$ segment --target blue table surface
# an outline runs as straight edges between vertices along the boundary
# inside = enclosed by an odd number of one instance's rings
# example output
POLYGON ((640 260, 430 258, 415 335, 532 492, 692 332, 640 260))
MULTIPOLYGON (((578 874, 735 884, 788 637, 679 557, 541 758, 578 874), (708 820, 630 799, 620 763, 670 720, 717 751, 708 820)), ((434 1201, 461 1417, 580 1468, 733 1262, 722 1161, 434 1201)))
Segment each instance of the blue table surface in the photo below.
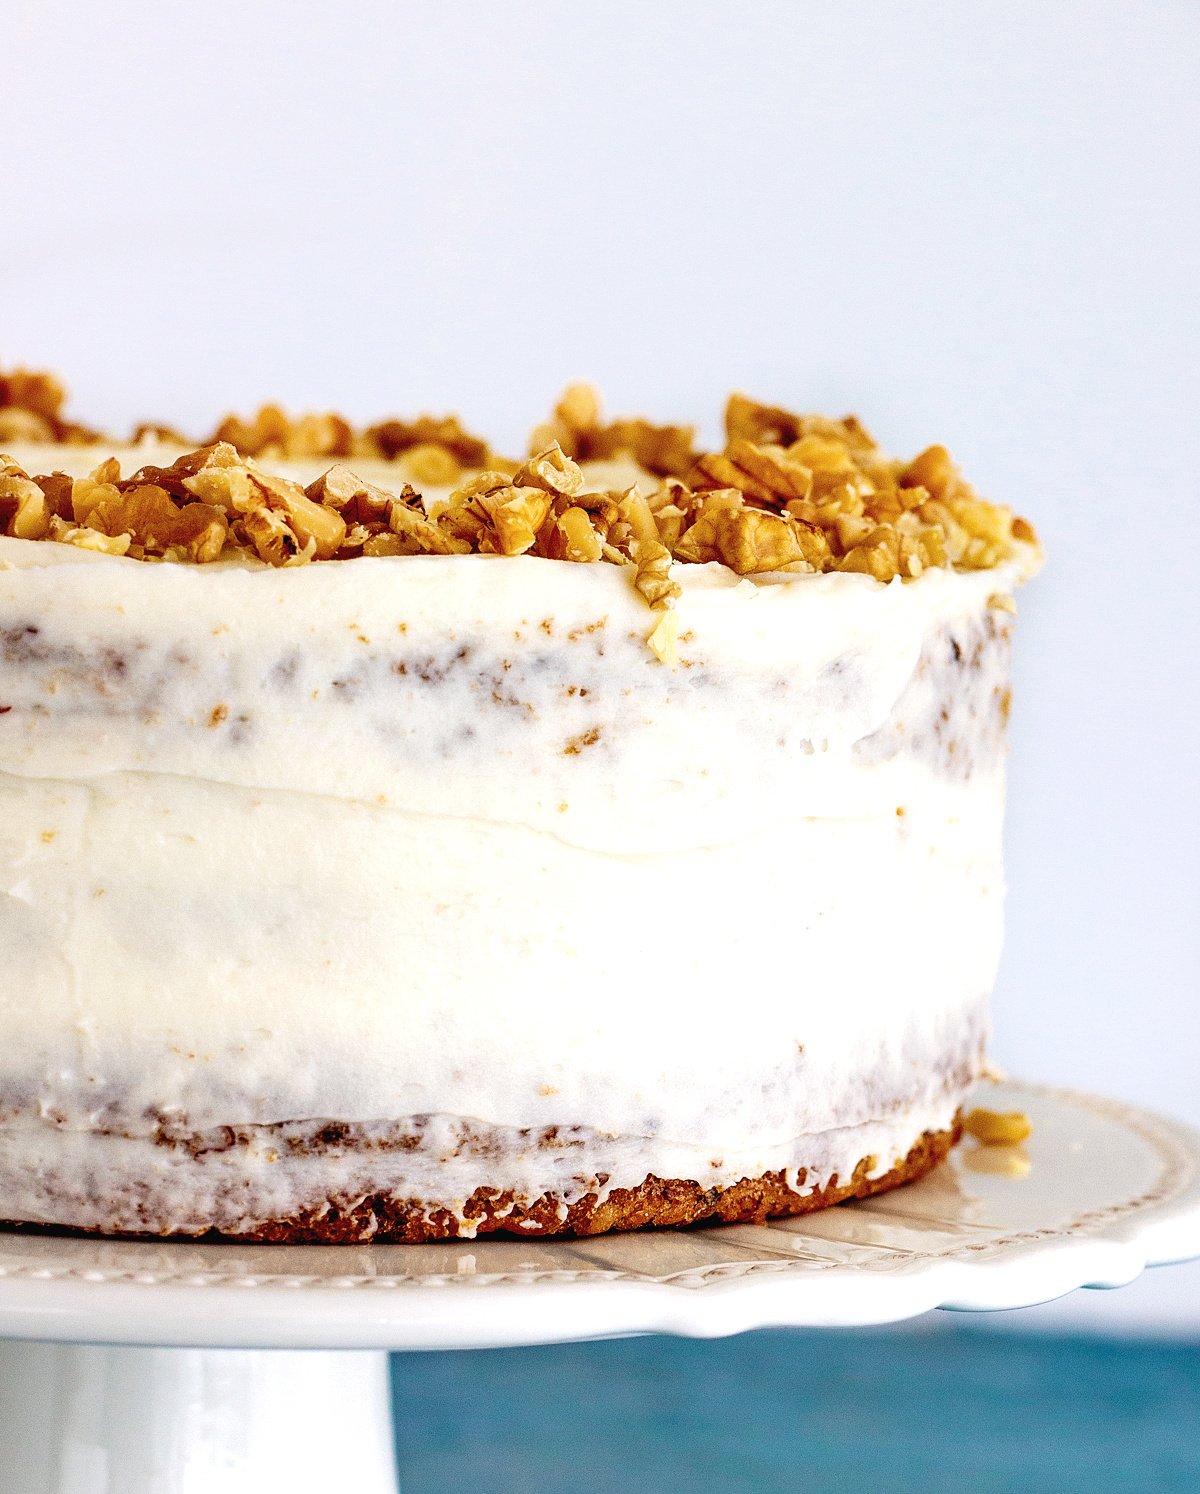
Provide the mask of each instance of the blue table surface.
POLYGON ((710 1342, 653 1337, 578 1345, 392 1357, 398 1448, 404 1494, 480 1489, 492 1493, 668 1494, 672 1491, 879 1491, 883 1494, 1093 1494, 1099 1490, 1200 1492, 1200 1344, 1136 1342, 981 1330, 940 1313, 909 1327, 828 1332, 771 1330, 710 1342))

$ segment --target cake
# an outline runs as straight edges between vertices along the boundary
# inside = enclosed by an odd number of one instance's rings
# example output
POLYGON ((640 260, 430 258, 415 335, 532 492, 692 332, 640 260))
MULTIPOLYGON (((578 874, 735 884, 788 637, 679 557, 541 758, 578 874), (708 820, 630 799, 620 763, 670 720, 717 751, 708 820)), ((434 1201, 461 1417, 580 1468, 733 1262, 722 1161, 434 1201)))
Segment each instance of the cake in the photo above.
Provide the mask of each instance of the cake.
POLYGON ((1001 830, 1014 590, 1040 559, 1031 527, 973 494, 941 446, 905 462, 886 458, 857 421, 801 416, 733 396, 724 445, 706 450, 687 428, 603 420, 588 389, 573 387, 522 459, 505 460, 452 420, 390 421, 360 432, 338 417, 230 419, 204 444, 154 426, 121 444, 64 420, 55 383, 17 374, 0 386, 0 713, 0 1220, 97 1232, 293 1241, 424 1241, 502 1231, 537 1236, 788 1215, 899 1185, 935 1165, 957 1138, 963 1097, 981 1072, 1002 929, 1001 830))

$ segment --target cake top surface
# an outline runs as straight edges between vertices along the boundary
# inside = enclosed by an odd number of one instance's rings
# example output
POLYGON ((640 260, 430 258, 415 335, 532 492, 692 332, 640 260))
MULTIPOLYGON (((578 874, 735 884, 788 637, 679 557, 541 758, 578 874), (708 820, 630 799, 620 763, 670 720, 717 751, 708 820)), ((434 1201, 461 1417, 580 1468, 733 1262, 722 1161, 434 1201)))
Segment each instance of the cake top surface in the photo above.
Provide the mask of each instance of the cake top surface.
POLYGON ((533 431, 525 459, 505 458, 451 417, 389 420, 359 430, 334 413, 291 418, 267 405, 251 420, 230 416, 202 443, 161 425, 143 425, 124 442, 64 418, 64 388, 53 376, 19 370, 0 376, 0 448, 16 454, 0 457, 0 531, 14 539, 55 541, 134 560, 207 563, 234 558, 272 568, 363 556, 529 554, 552 560, 629 566, 635 587, 651 608, 668 614, 680 592, 677 565, 717 563, 740 576, 856 571, 882 582, 914 579, 930 568, 987 571, 1019 557, 1036 566, 1038 550, 1033 528, 1006 507, 985 501, 964 481, 946 449, 935 444, 907 462, 886 456, 857 419, 796 414, 734 393, 725 410, 725 443, 719 451, 698 447, 692 427, 654 424, 642 419, 603 420, 596 393, 586 384, 568 387, 549 421, 533 431))

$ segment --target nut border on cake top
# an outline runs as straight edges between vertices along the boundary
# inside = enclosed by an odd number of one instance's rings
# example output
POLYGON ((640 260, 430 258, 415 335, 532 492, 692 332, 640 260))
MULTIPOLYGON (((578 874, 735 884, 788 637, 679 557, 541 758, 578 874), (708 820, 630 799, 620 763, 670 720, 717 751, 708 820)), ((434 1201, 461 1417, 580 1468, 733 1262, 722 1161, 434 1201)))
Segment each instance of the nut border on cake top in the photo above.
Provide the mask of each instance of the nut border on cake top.
MULTIPOLYGON (((229 415, 211 437, 167 467, 144 466, 126 478, 115 456, 101 461, 87 477, 31 473, 0 455, 0 527, 11 537, 56 541, 149 561, 209 563, 239 551, 273 567, 364 556, 477 553, 630 566, 637 591, 663 616, 650 641, 660 654, 672 651, 672 605, 681 592, 671 564, 718 562, 740 576, 796 572, 859 572, 881 581, 913 579, 932 566, 987 571, 1038 542, 1029 522, 975 494, 942 445, 930 446, 908 462, 886 456, 857 419, 798 414, 733 394, 725 410, 726 443, 720 452, 697 449, 692 427, 657 426, 640 419, 605 422, 591 386, 569 386, 549 422, 535 429, 525 461, 505 460, 452 417, 386 421, 359 431, 337 414, 289 418, 276 406, 264 406, 251 421, 229 415), (403 460, 403 472, 436 492, 429 501, 409 481, 387 488, 364 480, 340 460, 307 486, 264 469, 261 460, 325 457, 403 460), (632 460, 649 479, 618 490, 590 485, 583 463, 622 457, 632 460)), ((104 446, 106 438, 61 416, 66 391, 53 376, 18 370, 0 378, 0 439, 104 446)), ((192 444, 166 426, 140 426, 134 436, 192 444)))

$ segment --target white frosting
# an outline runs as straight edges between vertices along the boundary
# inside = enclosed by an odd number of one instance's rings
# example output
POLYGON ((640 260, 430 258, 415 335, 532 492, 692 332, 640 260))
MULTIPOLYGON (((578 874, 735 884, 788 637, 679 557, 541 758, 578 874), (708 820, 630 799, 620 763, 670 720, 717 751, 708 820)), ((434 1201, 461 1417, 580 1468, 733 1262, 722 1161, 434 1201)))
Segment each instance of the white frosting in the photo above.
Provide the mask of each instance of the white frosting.
POLYGON ((865 775, 848 759, 852 745, 882 727, 909 681, 930 628, 980 612, 989 594, 1013 585, 1013 574, 928 571, 917 582, 881 584, 859 575, 835 574, 740 580, 720 566, 678 566, 681 667, 663 667, 644 642, 655 621, 621 568, 485 556, 368 558, 296 569, 156 565, 48 543, 0 538, 0 628, 39 627, 25 645, 26 658, 58 643, 78 649, 47 672, 32 667, 6 682, 11 720, 0 720, 0 747, 9 773, 74 779, 119 771, 173 773, 206 781, 356 799, 402 809, 524 824, 597 849, 643 851, 719 841, 786 814, 831 817, 893 811, 913 782, 911 773, 865 775), (487 710, 487 752, 461 735, 475 729, 487 710), (761 712, 779 727, 769 741, 759 728, 761 712))
MULTIPOLYGON (((841 1142, 810 1143, 811 1186, 873 1151, 885 1171, 928 1124, 946 1125, 978 1054, 1001 935, 1002 760, 998 747, 1007 653, 984 628, 989 594, 1012 589, 1022 567, 969 575, 937 570, 885 586, 857 574, 738 579, 720 567, 680 566, 681 665, 664 667, 644 644, 654 620, 619 568, 480 556, 362 559, 279 571, 241 562, 200 568, 145 564, 59 545, 0 539, 0 1107, 27 1117, 31 1107, 69 1133, 103 1129, 150 1138, 165 1116, 194 1129, 332 1118, 373 1124, 434 1112, 511 1130, 567 1125, 621 1140, 595 1144, 583 1169, 632 1186, 648 1173, 731 1181, 795 1162, 796 1137, 838 1131, 841 1142), (950 640, 993 639, 961 679, 938 671, 950 640)), ((23 1118, 4 1143, 0 1193, 47 1142, 23 1118)), ((551 1187, 558 1165, 518 1163, 516 1147, 498 1171, 517 1187, 551 1187)), ((428 1159, 405 1161, 411 1180, 440 1176, 428 1159)), ((308 1185, 276 1169, 274 1194, 308 1185)), ((455 1163, 457 1198, 478 1166, 455 1163)))

